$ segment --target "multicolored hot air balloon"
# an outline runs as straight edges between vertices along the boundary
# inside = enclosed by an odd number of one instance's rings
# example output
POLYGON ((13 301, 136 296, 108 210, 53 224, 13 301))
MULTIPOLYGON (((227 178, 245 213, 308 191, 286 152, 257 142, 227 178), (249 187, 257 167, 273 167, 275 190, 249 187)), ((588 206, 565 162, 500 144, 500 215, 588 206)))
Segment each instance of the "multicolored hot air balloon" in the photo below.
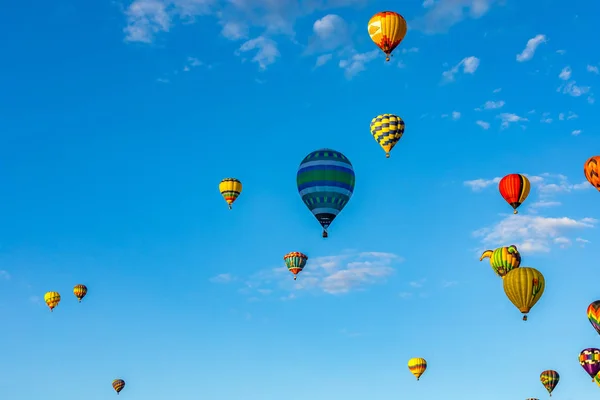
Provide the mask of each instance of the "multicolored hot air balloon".
POLYGON ((560 377, 557 371, 551 370, 547 370, 542 372, 540 376, 540 380, 543 385, 552 397, 553 391, 559 382, 560 377))
POLYGON ((600 388, 600 372, 594 376, 594 381, 600 388))
POLYGON ((589 183, 593 186, 600 192, 600 167, 599 169, 600 163, 600 156, 593 156, 586 161, 584 165, 584 172, 585 176, 589 183))
POLYGON ((328 237, 327 230, 330 225, 347 204, 353 193, 355 182, 355 174, 350 160, 342 153, 329 149, 320 149, 310 153, 302 160, 297 173, 297 183, 298 191, 303 201, 323 228, 323 238, 328 237))
POLYGON ((512 270, 506 274, 503 280, 503 287, 506 295, 509 299, 524 315, 522 320, 527 321, 527 314, 530 310, 538 301, 541 297, 545 289, 545 280, 543 275, 536 269, 527 267, 521 267, 512 270))
POLYGON ((371 18, 368 24, 368 33, 373 41, 386 55, 386 61, 390 61, 390 56, 393 51, 401 42, 404 38, 407 32, 407 24, 404 18, 398 13, 390 11, 384 11, 376 14, 371 18))
POLYGON ((415 376, 417 380, 419 380, 421 376, 425 371, 427 368, 427 363, 425 359, 423 358, 411 358, 408 362, 408 367, 411 373, 415 376))
POLYGON ((593 302, 588 306, 587 311, 587 315, 590 322, 599 335, 600 333, 600 300, 598 300, 593 302))
POLYGON ((371 120, 370 130, 373 137, 386 153, 386 158, 390 158, 390 152, 401 138, 405 129, 405 123, 400 117, 392 114, 381 114, 371 120))
POLYGON ((290 252, 284 256, 284 261, 288 269, 294 276, 294 280, 298 279, 297 278, 297 274, 303 270, 306 264, 308 257, 304 254, 300 252, 290 252))
POLYGON ((593 380, 596 375, 600 372, 600 349, 596 348, 587 348, 582 350, 579 356, 579 360, 580 364, 583 368, 590 376, 593 380))
POLYGON ((530 190, 530 182, 527 177, 521 174, 509 174, 502 178, 499 183, 499 190, 501 195, 504 199, 514 210, 514 214, 518 214, 517 208, 525 201, 529 194, 530 190))
POLYGON ((54 308, 58 305, 61 299, 60 293, 51 291, 44 294, 44 300, 47 305, 50 309, 51 313, 52 312, 54 308))
POLYGON ((117 393, 118 395, 120 392, 125 386, 125 381, 121 379, 116 379, 112 381, 112 386, 117 393))
POLYGON ((511 246, 498 248, 494 250, 487 250, 482 253, 480 261, 487 257, 490 258, 490 264, 494 271, 499 277, 504 278, 505 275, 512 270, 519 267, 521 262, 521 257, 515 245, 509 245, 511 246))
POLYGON ((86 286, 82 284, 78 284, 74 286, 73 292, 79 302, 86 296, 87 292, 88 291, 86 286))
POLYGON ((242 183, 238 179, 234 178, 225 178, 220 182, 219 186, 219 190, 221 194, 224 198, 228 205, 229 209, 232 209, 232 205, 240 195, 242 191, 242 183))

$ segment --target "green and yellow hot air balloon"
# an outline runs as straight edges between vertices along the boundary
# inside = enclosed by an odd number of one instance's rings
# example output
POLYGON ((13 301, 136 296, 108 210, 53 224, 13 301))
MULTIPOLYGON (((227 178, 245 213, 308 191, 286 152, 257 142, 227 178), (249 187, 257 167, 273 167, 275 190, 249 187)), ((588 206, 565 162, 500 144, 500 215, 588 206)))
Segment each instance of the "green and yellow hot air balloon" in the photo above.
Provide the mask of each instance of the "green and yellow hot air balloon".
POLYGON ((536 269, 527 267, 521 267, 512 270, 506 274, 503 280, 503 287, 506 295, 509 299, 524 315, 522 320, 527 321, 527 314, 530 310, 538 301, 541 297, 545 288, 545 280, 543 275, 536 269))
POLYGON ((519 267, 521 262, 521 257, 515 245, 511 245, 506 247, 501 247, 494 250, 487 250, 482 253, 480 260, 481 261, 485 258, 490 258, 490 264, 496 274, 497 275, 502 278, 510 271, 519 267))
POLYGON ((549 393, 550 396, 552 396, 552 393, 560 381, 560 377, 558 372, 554 370, 547 370, 542 372, 540 376, 540 380, 543 385, 549 393))

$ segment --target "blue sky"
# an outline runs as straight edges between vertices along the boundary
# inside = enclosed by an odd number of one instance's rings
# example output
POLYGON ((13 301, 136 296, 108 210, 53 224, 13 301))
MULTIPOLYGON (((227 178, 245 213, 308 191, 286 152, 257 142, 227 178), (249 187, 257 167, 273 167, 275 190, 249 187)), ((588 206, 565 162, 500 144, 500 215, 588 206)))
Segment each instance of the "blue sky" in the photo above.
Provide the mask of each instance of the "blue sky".
POLYGON ((128 383, 120 396, 128 400, 197 399, 225 400, 454 398, 499 400, 548 396, 538 378, 544 369, 556 369, 562 378, 552 398, 571 400, 595 395, 600 390, 578 364, 579 350, 600 346, 600 339, 585 317, 588 304, 600 298, 594 279, 597 271, 598 193, 584 181, 583 162, 598 151, 600 139, 596 121, 600 60, 594 26, 600 5, 588 1, 529 3, 510 0, 440 0, 427 2, 246 0, 140 0, 129 2, 30 1, 7 4, 0 18, 2 61, 0 65, 0 278, 0 353, 5 368, 0 376, 0 394, 9 399, 96 400, 114 397, 110 381, 121 377, 128 383), (342 151, 353 163, 357 179, 354 195, 323 241, 320 227, 301 201, 295 186, 296 169, 306 153, 326 146, 342 151), (477 261, 482 250, 516 243, 523 256, 523 265, 539 269, 547 279, 546 291, 525 324, 486 261, 477 261), (409 21, 409 32, 389 64, 370 40, 365 28, 371 15, 393 7, 409 21), (381 113, 398 113, 406 122, 406 133, 388 159, 369 134, 370 119, 381 113), (499 177, 514 172, 529 174, 533 190, 516 218, 496 190, 499 177), (231 212, 217 191, 220 179, 230 176, 240 178, 245 188, 231 212), (288 251, 303 251, 310 259, 295 284, 281 260, 288 251), (410 357, 426 357, 430 366, 418 383, 405 365, 410 357), (64 298, 52 314, 42 302, 44 292, 59 291, 64 298), (88 285, 89 294, 79 305, 71 291, 77 282, 88 285))

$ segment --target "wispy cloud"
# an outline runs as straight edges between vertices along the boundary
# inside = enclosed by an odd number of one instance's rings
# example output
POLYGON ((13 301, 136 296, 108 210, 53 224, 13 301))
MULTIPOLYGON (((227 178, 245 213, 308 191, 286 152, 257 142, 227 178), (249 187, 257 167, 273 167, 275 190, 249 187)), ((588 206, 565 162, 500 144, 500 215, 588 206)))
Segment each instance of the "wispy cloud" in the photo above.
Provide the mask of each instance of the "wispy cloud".
POLYGON ((578 130, 574 130, 570 133, 574 136, 577 136, 581 134, 582 132, 582 130, 576 129, 578 130))
POLYGON ((228 273, 222 273, 224 274, 220 274, 210 279, 211 282, 216 283, 227 283, 231 282, 235 280, 235 277, 232 275, 228 273))
POLYGON ((509 127, 511 123, 523 122, 527 122, 528 120, 527 118, 519 116, 519 115, 512 113, 502 113, 495 117, 501 120, 501 128, 505 129, 509 127))
POLYGON ((568 66, 565 66, 561 71, 559 75, 559 78, 563 80, 569 80, 571 77, 572 73, 572 69, 568 66))
POLYGON ((546 36, 542 34, 539 34, 534 37, 528 40, 526 45, 523 51, 515 56, 518 62, 524 62, 532 59, 539 45, 547 42, 546 36))
POLYGON ((462 69, 463 74, 474 74, 479 67, 480 61, 477 57, 473 56, 469 56, 464 58, 457 64, 449 70, 443 72, 442 75, 444 82, 450 82, 455 80, 455 75, 462 69))
POLYGON ((475 123, 485 130, 489 129, 490 125, 489 123, 481 120, 477 120, 475 123))
POLYGON ((280 57, 280 53, 275 42, 275 41, 264 36, 261 36, 244 42, 236 52, 236 55, 242 55, 243 53, 255 51, 255 54, 251 61, 258 64, 261 70, 266 70, 267 66, 275 63, 276 59, 280 57))
POLYGON ((380 50, 376 49, 365 53, 357 53, 353 54, 350 58, 339 61, 339 67, 343 69, 346 78, 351 79, 361 72, 366 70, 366 64, 374 60, 379 56, 380 50))
POLYGON ((486 101, 482 107, 479 107, 474 110, 478 111, 496 109, 502 108, 505 104, 506 103, 502 100, 498 100, 500 101, 486 101))
POLYGON ((576 81, 573 80, 561 85, 557 88, 557 92, 569 95, 573 97, 579 97, 586 94, 590 91, 591 87, 587 86, 581 86, 577 85, 576 81))
POLYGON ((424 32, 428 34, 445 33, 450 28, 456 24, 467 18, 476 19, 480 18, 486 14, 497 0, 425 0, 422 5, 428 10, 424 15, 410 22, 411 29, 413 28, 424 32))
POLYGON ((586 68, 587 71, 592 73, 599 74, 600 74, 600 72, 598 66, 589 65, 589 63, 586 68))

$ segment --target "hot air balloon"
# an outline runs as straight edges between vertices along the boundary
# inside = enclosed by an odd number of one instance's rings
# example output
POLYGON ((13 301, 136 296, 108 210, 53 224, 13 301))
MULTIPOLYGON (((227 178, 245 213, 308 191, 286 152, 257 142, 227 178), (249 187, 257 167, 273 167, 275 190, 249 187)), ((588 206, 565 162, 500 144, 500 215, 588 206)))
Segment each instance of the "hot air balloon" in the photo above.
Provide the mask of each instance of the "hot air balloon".
POLYGON ((381 114, 371 120, 370 130, 373 137, 386 153, 386 158, 390 158, 390 152, 401 138, 405 129, 405 123, 400 117, 392 114, 381 114))
POLYGON ((540 380, 543 385, 549 393, 552 397, 552 392, 555 388, 559 382, 560 377, 557 371, 551 370, 547 370, 542 372, 540 376, 540 380))
POLYGON ((525 201, 529 194, 530 190, 530 182, 527 177, 521 174, 509 174, 502 178, 499 183, 499 190, 501 195, 507 203, 509 203, 514 210, 514 214, 518 214, 517 208, 525 201))
POLYGON ((284 256, 284 261, 288 269, 294 276, 294 280, 298 279, 297 278, 297 274, 303 270, 306 264, 308 257, 304 254, 300 252, 290 252, 284 256))
POLYGON ((534 398, 528 398, 525 400, 538 400, 540 399, 534 398))
POLYGON ((61 299, 60 293, 51 291, 44 294, 44 300, 47 305, 50 309, 51 312, 59 303, 61 299))
POLYGON ((600 349, 596 348, 587 348, 582 350, 579 356, 579 360, 580 364, 583 368, 590 376, 593 380, 596 375, 600 372, 600 349))
POLYGON ((427 363, 425 359, 423 358, 411 358, 408 362, 408 367, 411 373, 415 376, 417 380, 419 380, 421 376, 425 371, 427 367, 427 363))
POLYGON ((599 335, 600 333, 600 300, 598 300, 593 302, 588 306, 587 311, 587 315, 590 322, 599 335))
POLYGON ((336 217, 344 208, 353 194, 355 183, 355 174, 350 160, 341 153, 330 149, 320 149, 310 153, 302 160, 297 173, 297 185, 299 193, 303 201, 316 218, 323 228, 323 238, 328 237, 327 229, 336 217))
POLYGON ((407 29, 407 24, 404 18, 398 13, 390 11, 386 11, 375 14, 368 23, 368 31, 370 36, 373 41, 386 55, 386 61, 390 61, 390 56, 393 50, 399 45, 406 35, 407 29))
POLYGON ((600 372, 594 376, 594 381, 600 388, 600 372))
POLYGON ((73 290, 74 295, 77 297, 77 298, 79 302, 86 296, 87 292, 87 288, 85 285, 81 284, 76 284, 73 290))
POLYGON ((600 163, 600 156, 593 156, 586 161, 584 165, 584 172, 585 176, 589 183, 593 186, 600 192, 600 176, 599 178, 600 171, 599 167, 600 163))
POLYGON ((112 386, 117 393, 118 395, 120 392, 125 386, 125 381, 121 379, 116 379, 112 381, 112 386))
POLYGON ((234 178, 225 178, 220 182, 219 186, 219 190, 222 196, 223 196, 229 207, 229 209, 232 209, 232 205, 240 195, 242 191, 242 183, 238 179, 234 178))
POLYGON ((543 275, 536 269, 528 267, 521 267, 512 270, 506 274, 503 280, 503 287, 506 295, 509 299, 524 315, 522 320, 527 321, 527 314, 530 310, 538 301, 544 292, 545 286, 545 280, 543 275))
POLYGON ((521 261, 521 257, 515 245, 513 245, 506 247, 501 247, 494 250, 487 250, 482 253, 480 261, 487 257, 490 258, 490 264, 496 274, 503 278, 510 271, 520 266, 521 261))

